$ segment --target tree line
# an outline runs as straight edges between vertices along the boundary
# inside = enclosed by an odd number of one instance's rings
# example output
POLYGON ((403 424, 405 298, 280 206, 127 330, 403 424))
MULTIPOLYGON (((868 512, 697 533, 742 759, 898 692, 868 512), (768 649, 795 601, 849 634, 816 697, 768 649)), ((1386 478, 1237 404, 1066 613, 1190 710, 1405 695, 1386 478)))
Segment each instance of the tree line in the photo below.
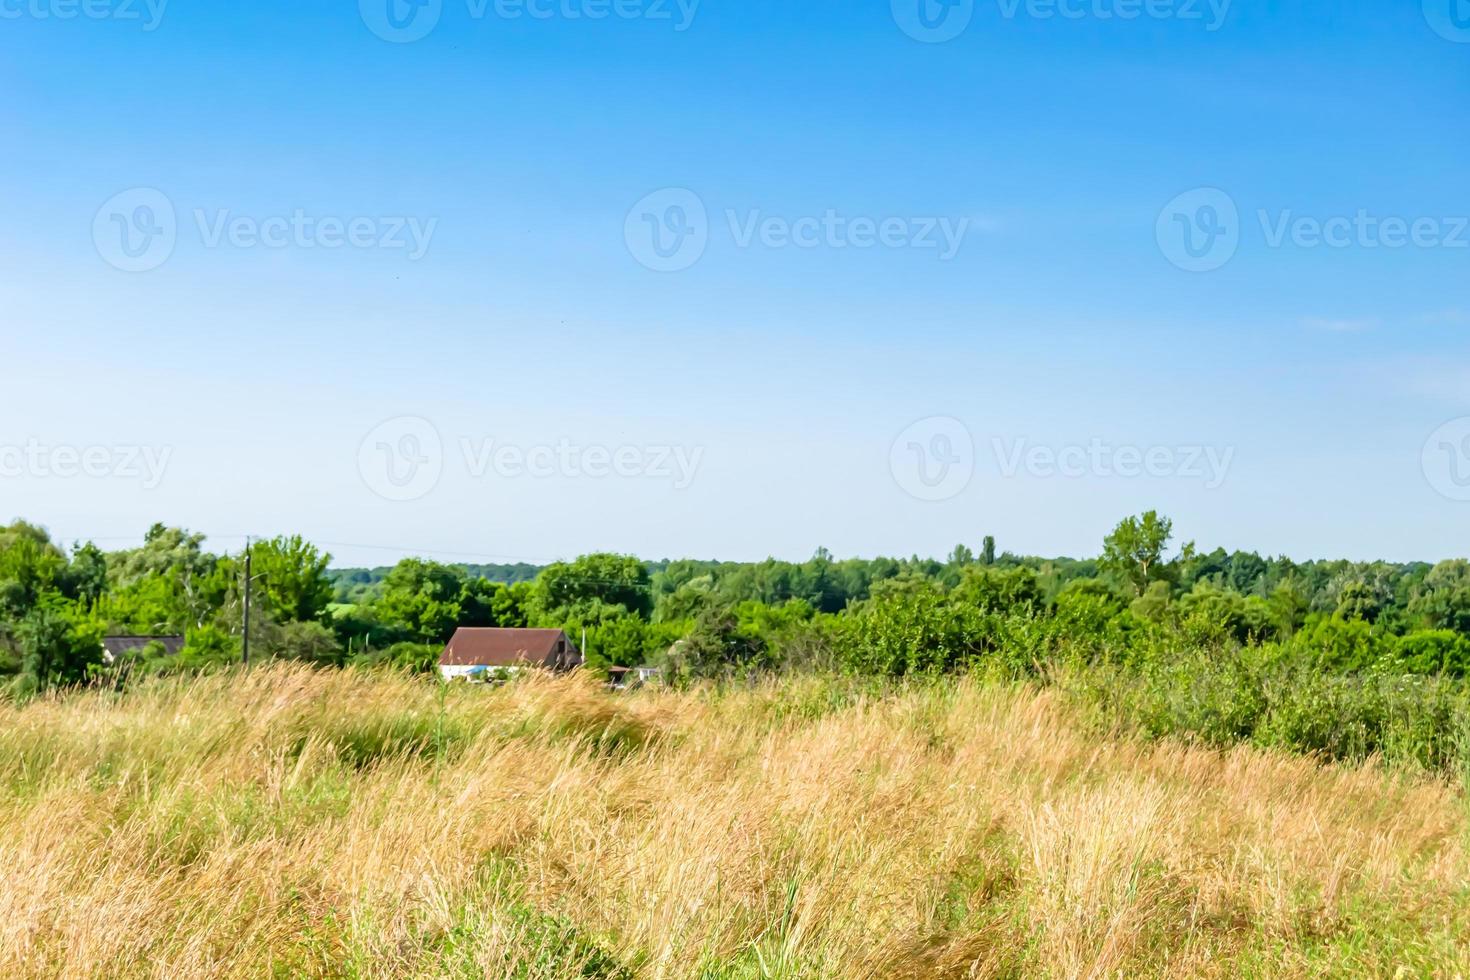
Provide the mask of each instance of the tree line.
MULTIPOLYGON (((646 561, 627 555, 595 554, 548 565, 453 565, 412 557, 381 569, 332 569, 331 556, 295 534, 251 543, 251 655, 333 666, 387 665, 429 671, 448 637, 460 626, 535 626, 567 629, 577 641, 585 630, 589 667, 658 665, 674 680, 815 668, 890 675, 984 667, 1034 673, 1057 661, 1127 663, 1171 649, 1268 650, 1326 673, 1379 672, 1460 676, 1470 667, 1470 564, 1462 560, 1427 563, 1309 561, 1175 545, 1170 520, 1150 512, 1119 522, 1093 559, 1047 558, 998 553, 993 536, 934 558, 837 559, 823 548, 805 562, 646 561)), ((0 692, 22 698, 51 687, 237 664, 241 656, 245 554, 210 552, 203 535, 160 524, 151 527, 140 547, 106 552, 90 542, 64 545, 33 524, 0 525, 0 692), (181 653, 149 645, 112 664, 103 662, 101 637, 111 635, 183 635, 181 653)))

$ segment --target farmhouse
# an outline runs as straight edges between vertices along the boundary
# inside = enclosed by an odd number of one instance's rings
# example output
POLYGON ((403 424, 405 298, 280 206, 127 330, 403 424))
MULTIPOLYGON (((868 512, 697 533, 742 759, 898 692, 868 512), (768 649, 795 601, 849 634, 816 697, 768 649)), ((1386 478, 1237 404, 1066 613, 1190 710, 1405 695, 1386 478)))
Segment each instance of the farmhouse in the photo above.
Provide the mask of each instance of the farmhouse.
POLYGON ((168 635, 158 636, 106 636, 101 640, 103 662, 107 664, 114 664, 131 655, 136 655, 151 647, 158 652, 169 655, 176 655, 182 650, 185 640, 184 636, 168 635))
POLYGON ((458 628, 440 657, 440 673, 444 679, 482 679, 488 674, 501 670, 514 672, 528 667, 568 672, 582 665, 582 653, 571 641, 563 630, 552 629, 488 628, 458 628))

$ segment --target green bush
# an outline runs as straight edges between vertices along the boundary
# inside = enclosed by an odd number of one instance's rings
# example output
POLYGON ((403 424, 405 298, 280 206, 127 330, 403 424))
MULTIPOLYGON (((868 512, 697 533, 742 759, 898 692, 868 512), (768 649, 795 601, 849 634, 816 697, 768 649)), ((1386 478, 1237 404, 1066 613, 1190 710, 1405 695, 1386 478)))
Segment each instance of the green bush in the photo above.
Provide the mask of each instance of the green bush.
POLYGON ((1304 629, 1293 638, 1293 644, 1304 662, 1311 664, 1318 671, 1325 674, 1354 673, 1370 670, 1379 664, 1391 650, 1391 638, 1362 619, 1345 619, 1334 615, 1309 619, 1304 629))
POLYGON ((1238 652, 1193 650, 1168 659, 1157 656, 1140 667, 1108 665, 1067 669, 1058 676, 1059 683, 1105 728, 1137 731, 1150 736, 1174 736, 1221 747, 1241 742, 1318 755, 1322 759, 1358 762, 1378 754, 1389 761, 1448 771, 1459 770, 1469 762, 1470 694, 1464 682, 1448 677, 1394 676, 1371 672, 1353 675, 1322 673, 1312 654, 1300 655, 1295 645, 1246 648, 1238 652))
POLYGON ((333 632, 322 623, 312 622, 288 622, 281 626, 273 644, 272 654, 282 659, 296 660, 324 666, 339 666, 342 660, 342 649, 333 632))
POLYGON ((1459 678, 1464 677, 1470 666, 1470 638, 1450 630, 1417 631, 1399 638, 1391 656, 1385 663, 1385 668, 1394 672, 1425 675, 1444 675, 1459 678))
POLYGON ((185 643, 178 657, 170 661, 155 662, 150 668, 158 671, 195 670, 226 665, 238 662, 241 655, 240 639, 228 633, 222 628, 210 623, 186 630, 185 643))
POLYGON ((887 592, 871 600, 856 616, 853 641, 844 660, 849 670, 893 676, 974 668, 1001 649, 1001 617, 970 604, 954 602, 935 587, 887 592))

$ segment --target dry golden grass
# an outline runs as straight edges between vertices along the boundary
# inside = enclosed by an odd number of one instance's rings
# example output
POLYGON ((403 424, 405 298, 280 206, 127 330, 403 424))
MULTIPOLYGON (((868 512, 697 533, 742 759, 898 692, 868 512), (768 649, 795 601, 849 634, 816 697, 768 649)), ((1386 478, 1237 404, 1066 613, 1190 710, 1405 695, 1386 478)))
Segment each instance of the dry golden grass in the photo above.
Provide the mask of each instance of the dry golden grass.
POLYGON ((585 678, 535 679, 497 690, 441 687, 429 680, 277 666, 112 694, 87 693, 0 711, 0 976, 152 976, 821 977, 1466 975, 1470 970, 1465 813, 1459 791, 1441 782, 1239 748, 1228 752, 1089 736, 1051 691, 954 681, 863 697, 841 683, 808 678, 735 693, 608 695, 585 678))

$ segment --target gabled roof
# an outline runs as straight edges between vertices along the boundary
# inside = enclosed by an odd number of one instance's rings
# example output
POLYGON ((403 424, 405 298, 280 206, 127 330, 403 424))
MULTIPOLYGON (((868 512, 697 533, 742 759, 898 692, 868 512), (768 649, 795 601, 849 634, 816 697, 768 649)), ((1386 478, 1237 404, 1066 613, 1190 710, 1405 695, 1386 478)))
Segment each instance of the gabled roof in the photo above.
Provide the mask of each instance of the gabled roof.
POLYGON ((440 666, 475 666, 504 667, 533 665, 559 670, 571 669, 582 664, 581 654, 562 629, 458 628, 440 657, 440 666))

